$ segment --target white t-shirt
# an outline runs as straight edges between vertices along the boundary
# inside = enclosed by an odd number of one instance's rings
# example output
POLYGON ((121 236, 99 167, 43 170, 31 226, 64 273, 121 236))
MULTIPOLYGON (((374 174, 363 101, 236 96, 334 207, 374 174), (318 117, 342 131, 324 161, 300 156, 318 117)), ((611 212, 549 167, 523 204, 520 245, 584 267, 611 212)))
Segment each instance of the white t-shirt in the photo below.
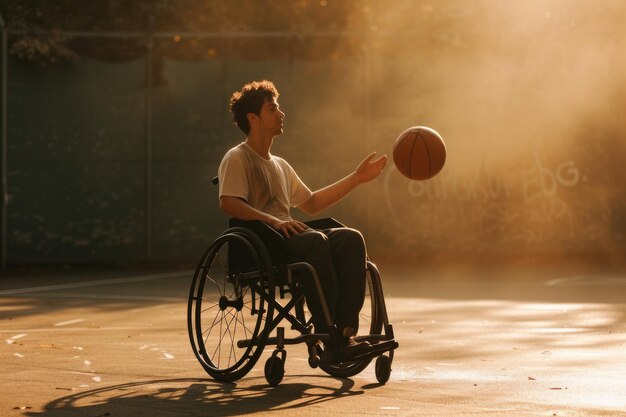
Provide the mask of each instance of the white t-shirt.
POLYGON ((244 142, 229 150, 221 161, 218 171, 219 185, 219 196, 226 196, 239 197, 243 199, 254 208, 283 220, 291 219, 290 212, 290 207, 296 207, 308 200, 312 194, 311 190, 306 186, 293 169, 284 159, 270 154, 269 160, 263 158, 244 142))

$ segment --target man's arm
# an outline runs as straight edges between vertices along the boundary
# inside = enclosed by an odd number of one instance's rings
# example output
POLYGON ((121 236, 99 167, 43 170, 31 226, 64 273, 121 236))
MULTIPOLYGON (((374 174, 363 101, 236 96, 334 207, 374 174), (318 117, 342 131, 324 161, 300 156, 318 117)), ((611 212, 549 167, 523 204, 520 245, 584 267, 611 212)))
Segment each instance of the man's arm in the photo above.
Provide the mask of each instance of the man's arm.
POLYGON ((269 226, 282 233, 288 238, 292 235, 298 234, 309 228, 304 224, 295 220, 285 221, 258 210, 251 206, 244 200, 238 197, 226 196, 221 196, 219 200, 220 202, 220 209, 227 214, 232 217, 247 221, 254 220, 259 220, 269 225, 269 226))
POLYGON ((335 183, 314 192, 308 200, 297 207, 309 215, 314 215, 330 207, 338 202, 358 186, 361 184, 372 180, 380 175, 387 162, 386 154, 371 162, 376 153, 374 152, 366 157, 358 166, 356 170, 349 175, 335 183))

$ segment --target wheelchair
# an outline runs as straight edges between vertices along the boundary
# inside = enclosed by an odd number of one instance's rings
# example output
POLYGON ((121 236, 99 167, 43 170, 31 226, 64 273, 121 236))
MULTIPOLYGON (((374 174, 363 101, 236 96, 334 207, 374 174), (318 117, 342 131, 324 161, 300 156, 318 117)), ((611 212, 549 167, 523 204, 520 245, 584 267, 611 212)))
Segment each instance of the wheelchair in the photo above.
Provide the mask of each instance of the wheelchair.
MULTIPOLYGON (((287 354, 285 346, 303 343, 307 345, 309 366, 318 367, 331 376, 346 378, 359 374, 375 359, 375 374, 379 384, 385 384, 390 376, 394 351, 398 346, 388 319, 379 272, 375 264, 367 260, 366 277, 367 281, 365 300, 360 313, 359 330, 366 335, 356 337, 356 341, 367 341, 372 345, 366 351, 350 357, 342 357, 339 347, 337 330, 326 303, 316 271, 310 264, 291 258, 284 247, 284 236, 262 222, 230 219, 229 228, 213 241, 202 257, 194 275, 189 295, 187 316, 189 338, 195 356, 207 373, 217 381, 232 382, 244 377, 255 365, 268 345, 275 347, 264 365, 264 377, 270 385, 277 386, 283 379, 287 354), (300 282, 304 279, 313 279, 328 328, 328 333, 314 333, 311 317, 305 307, 305 299, 300 282), (285 321, 288 327, 280 326, 285 321)), ((310 228, 321 229, 345 226, 331 218, 306 222, 310 228)))

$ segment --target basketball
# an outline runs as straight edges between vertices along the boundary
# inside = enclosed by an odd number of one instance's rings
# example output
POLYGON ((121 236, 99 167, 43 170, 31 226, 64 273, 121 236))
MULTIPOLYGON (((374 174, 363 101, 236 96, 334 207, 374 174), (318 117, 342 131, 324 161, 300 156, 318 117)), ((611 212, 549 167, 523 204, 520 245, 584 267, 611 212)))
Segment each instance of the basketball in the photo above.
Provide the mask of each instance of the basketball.
POLYGON ((415 126, 407 129, 399 135, 395 142, 393 149, 393 157, 394 163, 399 172, 408 178, 414 180, 425 180, 433 177, 440 172, 444 165, 446 158, 446 146, 441 136, 434 130, 430 128, 421 126, 415 126))

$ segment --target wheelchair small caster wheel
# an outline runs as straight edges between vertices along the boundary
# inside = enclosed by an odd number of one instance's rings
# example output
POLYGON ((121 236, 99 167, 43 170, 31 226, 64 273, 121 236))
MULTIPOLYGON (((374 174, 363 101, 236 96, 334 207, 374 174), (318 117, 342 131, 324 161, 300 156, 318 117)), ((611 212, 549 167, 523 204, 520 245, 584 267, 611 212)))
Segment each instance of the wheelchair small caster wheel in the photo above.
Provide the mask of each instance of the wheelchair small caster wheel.
POLYGON ((320 353, 321 349, 320 342, 315 342, 317 343, 309 343, 308 346, 308 355, 309 353, 308 362, 309 366, 314 369, 318 367, 320 363, 320 353))
POLYGON ((279 385, 283 378, 284 374, 284 363, 281 359, 276 356, 272 356, 266 361, 264 371, 266 380, 271 386, 275 386, 279 385))
POLYGON ((310 367, 314 369, 318 367, 319 366, 320 358, 318 355, 311 355, 313 356, 309 356, 308 361, 310 367))
POLYGON ((390 378, 391 368, 391 360, 387 355, 382 355, 377 358, 375 365, 375 373, 377 381, 381 384, 386 384, 390 378))

